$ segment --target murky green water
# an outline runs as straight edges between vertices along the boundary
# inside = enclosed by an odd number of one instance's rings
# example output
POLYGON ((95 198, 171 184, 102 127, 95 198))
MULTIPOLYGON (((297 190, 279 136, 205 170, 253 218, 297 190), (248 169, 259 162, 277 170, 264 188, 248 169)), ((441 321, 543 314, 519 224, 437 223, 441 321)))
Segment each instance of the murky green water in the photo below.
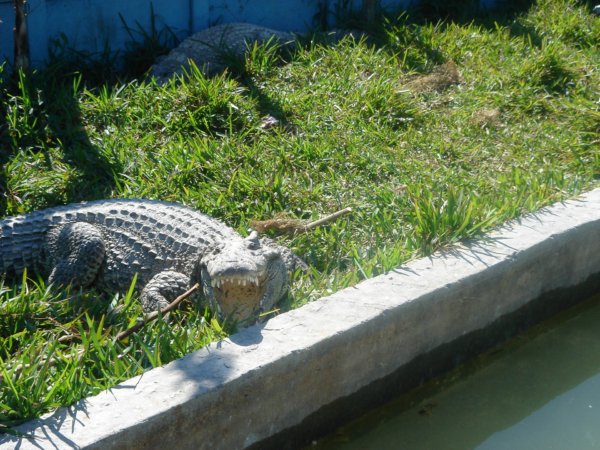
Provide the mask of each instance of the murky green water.
POLYGON ((349 450, 354 449, 393 450, 540 450, 544 449, 575 450, 600 447, 600 296, 525 333, 467 364, 342 428, 337 433, 308 448, 322 450, 349 450))

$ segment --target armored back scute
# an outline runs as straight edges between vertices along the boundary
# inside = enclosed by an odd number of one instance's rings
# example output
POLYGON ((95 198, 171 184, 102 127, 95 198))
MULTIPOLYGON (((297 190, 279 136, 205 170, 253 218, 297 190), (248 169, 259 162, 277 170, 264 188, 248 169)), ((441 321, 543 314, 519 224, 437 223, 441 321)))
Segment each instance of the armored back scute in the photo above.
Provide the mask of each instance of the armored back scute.
POLYGON ((40 252, 43 239, 50 226, 70 220, 74 220, 77 209, 86 205, 86 203, 69 205, 57 207, 0 220, 0 273, 6 273, 12 275, 21 275, 25 269, 34 267, 36 257, 40 252))

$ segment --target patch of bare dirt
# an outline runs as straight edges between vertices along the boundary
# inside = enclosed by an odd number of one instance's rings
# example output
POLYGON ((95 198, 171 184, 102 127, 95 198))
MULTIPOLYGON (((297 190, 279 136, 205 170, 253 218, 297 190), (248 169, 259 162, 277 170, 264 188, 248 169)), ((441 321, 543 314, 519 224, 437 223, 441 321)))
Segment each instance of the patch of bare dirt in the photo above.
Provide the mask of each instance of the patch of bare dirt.
POLYGON ((497 126, 501 125, 501 112, 496 109, 482 109, 484 110, 474 111, 472 118, 472 123, 482 128, 493 126, 497 126))
POLYGON ((435 69, 433 73, 417 76, 408 81, 408 83, 404 87, 415 92, 423 93, 438 92, 442 92, 451 86, 460 84, 462 79, 458 71, 457 65, 451 59, 435 69))
POLYGON ((261 234, 263 234, 269 231, 273 231, 277 233, 282 233, 287 234, 306 231, 306 224, 298 220, 290 219, 283 217, 279 217, 264 221, 251 221, 249 226, 261 234))

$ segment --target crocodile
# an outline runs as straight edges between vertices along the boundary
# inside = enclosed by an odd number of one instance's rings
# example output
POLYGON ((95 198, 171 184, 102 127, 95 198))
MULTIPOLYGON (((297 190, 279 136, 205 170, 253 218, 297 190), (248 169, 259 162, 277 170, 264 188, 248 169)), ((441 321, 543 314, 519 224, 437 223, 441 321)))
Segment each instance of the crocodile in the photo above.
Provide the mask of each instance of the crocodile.
POLYGON ((176 75, 182 76, 190 71, 190 60, 194 63, 197 67, 207 75, 212 76, 225 71, 226 63, 222 55, 243 56, 247 50, 247 43, 271 44, 294 47, 294 35, 290 33, 279 31, 248 23, 229 23, 212 27, 201 31, 187 38, 167 55, 158 56, 149 73, 160 85, 176 75))
MULTIPOLYGON (((272 45, 292 49, 296 47, 296 38, 302 38, 302 34, 285 32, 247 23, 227 23, 205 29, 187 38, 167 54, 157 56, 148 75, 159 84, 163 84, 178 76, 182 77, 190 73, 192 63, 207 76, 214 76, 223 72, 226 68, 232 57, 242 57, 246 54, 253 44, 272 45)), ((345 39, 350 39, 356 42, 372 43, 373 39, 366 31, 335 29, 326 33, 322 33, 322 40, 330 45, 336 44, 345 39)))
POLYGON ((196 283, 200 284, 202 298, 217 311, 221 319, 231 316, 245 326, 260 322, 262 314, 268 312, 287 291, 290 273, 298 268, 305 270, 307 265, 287 248, 276 244, 270 239, 262 238, 254 231, 244 238, 233 229, 215 218, 186 206, 162 201, 132 198, 101 200, 60 206, 0 220, 0 272, 19 277, 26 269, 33 269, 55 286, 95 287, 113 293, 126 291, 137 273, 136 288, 141 289, 140 302, 145 313, 162 309, 196 283))

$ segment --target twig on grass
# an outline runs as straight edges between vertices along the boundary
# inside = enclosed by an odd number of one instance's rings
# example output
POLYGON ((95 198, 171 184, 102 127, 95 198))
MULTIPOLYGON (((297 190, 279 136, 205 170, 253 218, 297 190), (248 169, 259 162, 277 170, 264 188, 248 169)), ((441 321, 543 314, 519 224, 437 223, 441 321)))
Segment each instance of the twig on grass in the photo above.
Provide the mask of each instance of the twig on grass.
MULTIPOLYGON (((125 338, 131 335, 136 331, 140 329, 148 323, 158 318, 159 310, 150 314, 143 320, 138 321, 135 325, 121 332, 117 335, 116 340, 120 340, 125 338)), ((178 297, 166 307, 159 312, 163 315, 173 309, 186 298, 194 292, 199 288, 199 284, 197 283, 186 292, 178 297)))
POLYGON ((352 212, 352 208, 349 207, 336 212, 326 217, 310 223, 309 224, 305 224, 297 220, 286 219, 282 218, 277 218, 265 221, 251 221, 250 226, 260 233, 264 233, 267 231, 272 230, 278 232, 286 233, 290 236, 292 236, 298 232, 306 232, 311 229, 315 228, 326 223, 334 220, 341 216, 352 212))
POLYGON ((305 229, 308 230, 312 229, 323 224, 334 220, 341 216, 352 212, 352 208, 349 207, 342 210, 336 212, 326 217, 310 223, 306 225, 305 229))

